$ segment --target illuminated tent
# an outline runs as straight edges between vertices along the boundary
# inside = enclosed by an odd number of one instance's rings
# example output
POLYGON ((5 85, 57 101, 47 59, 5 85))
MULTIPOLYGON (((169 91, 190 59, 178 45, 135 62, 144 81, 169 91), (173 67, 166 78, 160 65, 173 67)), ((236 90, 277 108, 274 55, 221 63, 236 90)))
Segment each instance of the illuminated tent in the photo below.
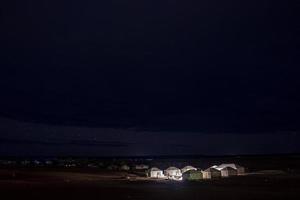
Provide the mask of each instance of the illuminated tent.
POLYGON ((162 170, 159 169, 155 167, 151 168, 150 171, 149 169, 147 175, 149 176, 147 177, 158 178, 165 178, 165 177, 162 170))
POLYGON ((171 167, 167 168, 164 172, 165 172, 165 176, 170 179, 177 180, 182 180, 182 174, 180 169, 175 167, 171 167))
POLYGON ((209 168, 205 170, 204 170, 203 174, 204 172, 204 176, 206 179, 213 178, 217 178, 221 177, 221 172, 219 170, 212 167, 209 168))
POLYGON ((221 172, 221 176, 223 177, 236 176, 237 174, 237 170, 231 167, 226 167, 220 170, 221 172))
POLYGON ((211 179, 211 172, 209 171, 201 171, 202 173, 203 179, 211 179))
POLYGON ((194 170, 190 170, 183 173, 183 179, 186 180, 191 180, 191 181, 195 180, 199 180, 203 179, 203 172, 201 171, 194 170))
POLYGON ((233 168, 233 169, 237 170, 237 175, 241 175, 245 174, 245 168, 236 164, 231 163, 229 164, 222 164, 216 167, 215 168, 219 170, 221 170, 227 167, 233 168))

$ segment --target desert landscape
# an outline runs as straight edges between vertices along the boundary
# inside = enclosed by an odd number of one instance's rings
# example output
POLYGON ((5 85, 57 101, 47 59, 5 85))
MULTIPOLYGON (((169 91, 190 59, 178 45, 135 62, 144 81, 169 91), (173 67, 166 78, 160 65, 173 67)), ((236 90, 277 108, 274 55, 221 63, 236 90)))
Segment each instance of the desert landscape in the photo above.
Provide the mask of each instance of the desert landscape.
MULTIPOLYGON (((299 156, 289 156, 265 157, 250 157, 234 158, 238 162, 248 166, 246 175, 217 179, 194 181, 174 181, 149 178, 132 170, 125 171, 119 170, 109 170, 101 168, 93 168, 79 167, 69 168, 47 167, 31 167, 23 168, 17 167, 13 168, 3 167, 0 171, 0 190, 2 198, 7 199, 87 199, 91 198, 106 199, 300 199, 300 162, 299 156)), ((190 159, 190 162, 197 163, 208 163, 221 160, 233 160, 233 157, 215 158, 206 157, 199 159, 190 159)), ((153 159, 149 163, 160 163, 164 164, 172 162, 185 163, 189 159, 164 159, 153 159)))

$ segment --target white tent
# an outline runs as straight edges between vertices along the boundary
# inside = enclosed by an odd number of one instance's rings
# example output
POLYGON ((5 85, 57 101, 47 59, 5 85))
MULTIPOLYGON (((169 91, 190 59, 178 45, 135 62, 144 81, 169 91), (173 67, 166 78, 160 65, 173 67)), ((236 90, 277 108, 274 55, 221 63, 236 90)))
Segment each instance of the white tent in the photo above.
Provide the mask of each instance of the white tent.
POLYGON ((188 171, 192 170, 196 170, 198 169, 192 166, 185 166, 185 167, 181 169, 181 172, 182 174, 188 171))
POLYGON ((214 168, 220 170, 221 170, 227 167, 233 168, 233 169, 237 170, 237 175, 243 175, 245 172, 245 168, 236 164, 232 163, 228 164, 222 164, 214 168))
POLYGON ((169 179, 176 180, 182 180, 182 174, 180 169, 175 167, 170 167, 166 169, 165 172, 165 176, 169 178, 169 179))
POLYGON ((149 177, 156 178, 165 178, 165 177, 162 170, 159 169, 155 167, 154 167, 150 169, 148 175, 149 177))

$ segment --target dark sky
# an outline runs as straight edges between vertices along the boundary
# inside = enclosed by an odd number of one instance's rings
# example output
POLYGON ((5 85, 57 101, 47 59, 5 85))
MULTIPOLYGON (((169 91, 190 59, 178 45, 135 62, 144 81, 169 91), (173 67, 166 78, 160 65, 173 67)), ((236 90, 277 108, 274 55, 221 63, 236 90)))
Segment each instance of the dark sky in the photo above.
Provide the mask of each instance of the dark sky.
POLYGON ((94 1, 63 0, 59 1, 41 0, 16 1, 5 0, 0 2, 0 155, 42 154, 47 155, 126 155, 203 154, 291 153, 300 152, 296 142, 300 142, 300 98, 299 87, 300 30, 298 18, 300 3, 295 1, 248 0, 244 1, 236 0, 187 0, 183 1, 171 0, 94 1))

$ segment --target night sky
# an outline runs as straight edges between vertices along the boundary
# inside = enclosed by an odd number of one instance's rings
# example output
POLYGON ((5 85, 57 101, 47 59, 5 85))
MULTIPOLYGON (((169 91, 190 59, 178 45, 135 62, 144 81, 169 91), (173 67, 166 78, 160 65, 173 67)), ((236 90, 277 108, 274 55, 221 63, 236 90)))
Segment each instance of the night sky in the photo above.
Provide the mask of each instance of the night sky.
POLYGON ((21 1, 3 0, 0 4, 0 155, 77 155, 100 156, 174 155, 193 154, 216 155, 287 153, 300 153, 300 147, 300 68, 300 26, 298 18, 300 3, 296 1, 252 0, 181 0, 136 0, 126 1, 122 0, 104 1, 89 0, 85 1, 73 0, 33 0, 21 1))

